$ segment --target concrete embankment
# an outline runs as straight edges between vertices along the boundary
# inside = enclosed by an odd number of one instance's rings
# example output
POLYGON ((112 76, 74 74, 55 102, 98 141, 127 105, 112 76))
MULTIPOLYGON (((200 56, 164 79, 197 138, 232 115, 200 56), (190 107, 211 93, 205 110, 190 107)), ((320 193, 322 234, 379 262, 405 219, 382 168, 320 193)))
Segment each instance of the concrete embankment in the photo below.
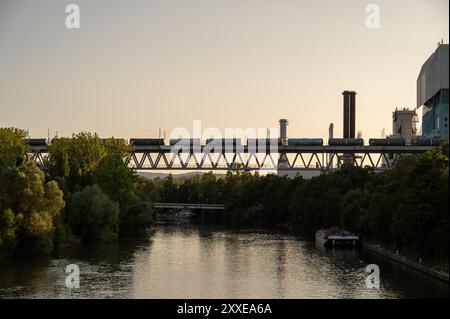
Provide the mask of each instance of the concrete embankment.
POLYGON ((437 271, 424 266, 420 264, 407 259, 407 258, 401 256, 390 252, 384 249, 372 244, 366 243, 362 243, 363 248, 378 254, 395 261, 421 272, 448 283, 449 283, 449 274, 437 271))

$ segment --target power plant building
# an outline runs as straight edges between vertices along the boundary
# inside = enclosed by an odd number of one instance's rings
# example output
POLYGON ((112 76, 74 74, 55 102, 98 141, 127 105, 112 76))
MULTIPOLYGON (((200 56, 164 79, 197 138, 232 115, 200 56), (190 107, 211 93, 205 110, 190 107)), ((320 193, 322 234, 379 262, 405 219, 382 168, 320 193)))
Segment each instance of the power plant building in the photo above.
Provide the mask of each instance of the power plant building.
POLYGON ((398 138, 404 138, 408 146, 411 142, 411 140, 417 137, 417 115, 415 110, 411 110, 407 108, 397 109, 393 112, 393 133, 391 137, 398 138))
POLYGON ((443 138, 448 139, 449 135, 448 123, 449 107, 449 44, 440 44, 436 50, 423 65, 417 80, 417 108, 422 107, 422 136, 426 138, 443 138))

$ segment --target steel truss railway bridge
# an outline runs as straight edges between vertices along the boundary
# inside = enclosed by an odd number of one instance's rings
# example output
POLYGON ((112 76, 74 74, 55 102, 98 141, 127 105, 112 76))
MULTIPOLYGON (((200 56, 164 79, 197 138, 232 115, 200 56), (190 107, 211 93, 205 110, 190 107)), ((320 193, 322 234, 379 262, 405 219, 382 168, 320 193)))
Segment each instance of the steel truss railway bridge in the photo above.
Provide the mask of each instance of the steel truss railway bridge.
MULTIPOLYGON (((135 146, 129 158, 124 159, 130 168, 135 170, 168 171, 184 170, 193 171, 197 170, 202 171, 255 171, 264 170, 271 171, 275 170, 290 171, 328 171, 339 168, 345 163, 351 163, 356 166, 364 167, 369 166, 376 171, 380 171, 391 168, 401 156, 421 154, 433 148, 433 146, 280 146, 273 148, 268 148, 262 152, 253 148, 246 146, 235 147, 218 151, 203 146, 195 148, 190 147, 181 149, 169 146, 135 146)), ((31 146, 31 152, 27 156, 29 160, 33 160, 45 167, 49 159, 48 146, 31 146)))

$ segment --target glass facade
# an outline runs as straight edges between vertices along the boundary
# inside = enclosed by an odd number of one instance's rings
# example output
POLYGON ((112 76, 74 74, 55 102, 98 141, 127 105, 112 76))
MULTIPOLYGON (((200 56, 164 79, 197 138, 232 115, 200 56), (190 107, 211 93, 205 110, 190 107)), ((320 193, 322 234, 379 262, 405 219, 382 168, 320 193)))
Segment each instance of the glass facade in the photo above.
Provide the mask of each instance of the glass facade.
POLYGON ((444 138, 448 139, 449 135, 448 121, 449 111, 449 103, 448 99, 449 89, 442 89, 434 95, 431 99, 427 101, 423 107, 422 128, 422 135, 427 138, 444 138))

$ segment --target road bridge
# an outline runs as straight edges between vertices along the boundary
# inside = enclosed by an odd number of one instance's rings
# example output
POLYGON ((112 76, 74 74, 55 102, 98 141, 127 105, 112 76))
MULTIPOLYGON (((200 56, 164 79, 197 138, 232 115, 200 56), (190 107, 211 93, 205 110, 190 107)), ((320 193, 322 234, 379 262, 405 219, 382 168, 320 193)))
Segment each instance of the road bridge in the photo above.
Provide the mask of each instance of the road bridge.
POLYGON ((225 205, 215 204, 202 204, 182 203, 154 203, 152 204, 154 208, 164 209, 168 209, 189 210, 198 210, 196 209, 205 210, 225 210, 225 205))

